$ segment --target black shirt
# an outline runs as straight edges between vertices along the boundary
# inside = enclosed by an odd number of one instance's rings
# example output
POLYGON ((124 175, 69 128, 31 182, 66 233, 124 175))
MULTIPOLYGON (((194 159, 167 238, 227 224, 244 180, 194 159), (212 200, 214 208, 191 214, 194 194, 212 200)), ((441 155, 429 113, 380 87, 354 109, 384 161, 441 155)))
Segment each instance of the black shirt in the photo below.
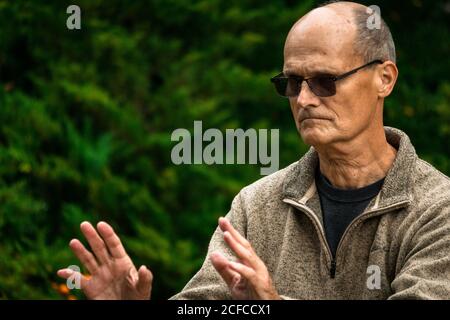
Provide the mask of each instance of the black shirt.
POLYGON ((333 186, 325 176, 323 176, 318 168, 316 171, 316 176, 315 178, 323 215, 323 220, 326 237, 334 258, 335 257, 338 244, 343 234, 350 223, 360 214, 365 210, 371 199, 375 197, 380 191, 384 181, 384 178, 362 188, 356 189, 340 189, 333 186))

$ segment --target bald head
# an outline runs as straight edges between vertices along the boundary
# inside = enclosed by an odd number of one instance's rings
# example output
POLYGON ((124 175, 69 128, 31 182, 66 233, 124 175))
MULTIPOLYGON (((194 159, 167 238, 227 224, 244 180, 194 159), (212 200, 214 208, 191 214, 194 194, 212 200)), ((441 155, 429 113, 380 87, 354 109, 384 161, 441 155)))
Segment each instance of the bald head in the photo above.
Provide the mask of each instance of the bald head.
POLYGON ((320 47, 325 47, 329 46, 350 58, 359 60, 364 63, 379 59, 384 61, 389 60, 395 63, 396 59, 395 52, 395 48, 392 37, 388 27, 379 14, 375 18, 380 22, 377 28, 368 28, 368 20, 371 15, 376 14, 372 9, 358 3, 341 1, 328 4, 311 11, 298 20, 291 29, 286 40, 285 47, 285 52, 302 45, 304 50, 309 50, 304 46, 307 42, 312 50, 316 50, 320 47))

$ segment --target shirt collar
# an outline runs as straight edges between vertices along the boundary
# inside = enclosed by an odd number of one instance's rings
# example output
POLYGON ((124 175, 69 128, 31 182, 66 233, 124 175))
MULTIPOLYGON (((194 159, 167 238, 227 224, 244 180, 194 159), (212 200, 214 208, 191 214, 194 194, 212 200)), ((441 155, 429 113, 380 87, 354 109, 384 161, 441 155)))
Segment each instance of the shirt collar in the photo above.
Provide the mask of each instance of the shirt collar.
MULTIPOLYGON (((391 205, 395 203, 411 200, 412 196, 412 188, 414 164, 417 158, 415 150, 408 136, 402 131, 398 129, 390 127, 384 127, 387 141, 397 149, 397 154, 392 166, 389 170, 385 178, 383 186, 377 198, 377 207, 382 207, 391 205)), ((299 161, 289 168, 283 186, 283 193, 285 197, 292 198, 298 200, 304 197, 306 193, 314 182, 315 176, 315 171, 318 164, 318 153, 312 146, 308 151, 299 161)))

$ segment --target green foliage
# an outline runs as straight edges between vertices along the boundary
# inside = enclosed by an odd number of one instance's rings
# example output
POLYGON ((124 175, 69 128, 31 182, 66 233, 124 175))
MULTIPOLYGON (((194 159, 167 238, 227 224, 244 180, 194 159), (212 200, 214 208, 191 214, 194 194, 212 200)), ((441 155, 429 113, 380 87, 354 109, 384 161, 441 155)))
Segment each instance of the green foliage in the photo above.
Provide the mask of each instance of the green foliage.
MULTIPOLYGON (((164 299, 178 292, 202 264, 209 238, 217 225, 217 218, 227 212, 233 197, 242 187, 259 178, 259 165, 208 166, 204 165, 174 166, 170 159, 170 133, 177 128, 192 129, 194 120, 202 120, 204 128, 280 128, 280 165, 284 166, 298 159, 308 148, 300 141, 286 101, 276 95, 268 79, 281 69, 284 39, 293 22, 314 6, 313 1, 190 0, 114 1, 76 1, 82 10, 82 30, 69 32, 66 27, 66 7, 74 1, 0 1, 0 298, 62 298, 55 273, 58 268, 78 263, 68 248, 69 239, 80 236, 79 223, 85 220, 95 223, 103 219, 113 224, 137 265, 146 264, 155 273, 154 298, 164 299)), ((449 146, 450 128, 449 36, 448 15, 444 9, 444 1, 408 1, 398 2, 378 1, 381 13, 391 27, 398 50, 400 77, 395 91, 385 104, 385 124, 401 128, 409 134, 419 153, 445 173, 450 174, 449 146)), ((75 298, 83 298, 78 291, 75 298)))

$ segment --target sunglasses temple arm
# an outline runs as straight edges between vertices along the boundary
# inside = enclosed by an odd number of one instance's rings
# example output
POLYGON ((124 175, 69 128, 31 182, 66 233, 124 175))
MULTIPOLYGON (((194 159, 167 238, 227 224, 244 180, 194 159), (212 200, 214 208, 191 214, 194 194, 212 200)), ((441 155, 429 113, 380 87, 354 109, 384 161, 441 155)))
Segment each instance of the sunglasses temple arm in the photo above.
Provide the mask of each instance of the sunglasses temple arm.
POLYGON ((350 75, 354 73, 355 73, 361 69, 362 69, 370 65, 377 63, 384 63, 380 60, 375 60, 373 61, 368 63, 355 69, 341 75, 335 77, 335 81, 338 80, 342 79, 349 76, 350 75))

